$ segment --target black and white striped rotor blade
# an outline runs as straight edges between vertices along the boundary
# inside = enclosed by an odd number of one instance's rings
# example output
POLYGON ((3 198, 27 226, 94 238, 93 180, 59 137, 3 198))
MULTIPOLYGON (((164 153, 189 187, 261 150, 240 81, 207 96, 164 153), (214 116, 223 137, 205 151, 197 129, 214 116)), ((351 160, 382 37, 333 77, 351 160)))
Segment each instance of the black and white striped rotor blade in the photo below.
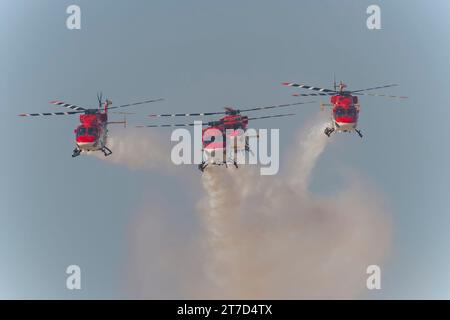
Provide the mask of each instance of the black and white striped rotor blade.
POLYGON ((148 116, 153 117, 188 117, 203 116, 218 115, 222 115, 227 113, 225 112, 205 112, 201 113, 185 113, 167 114, 151 114, 148 116))
POLYGON ((262 107, 258 107, 245 109, 240 109, 237 111, 241 112, 256 111, 272 109, 289 107, 294 106, 312 103, 316 102, 314 101, 310 101, 308 102, 302 102, 286 104, 275 105, 262 107))
POLYGON ((62 101, 52 101, 49 103, 60 106, 74 110, 86 111, 88 109, 86 108, 77 106, 72 104, 66 103, 62 101))
POLYGON ((307 97, 314 96, 332 96, 337 94, 339 93, 333 92, 328 93, 324 93, 320 92, 322 93, 318 93, 306 94, 298 93, 292 94, 292 96, 299 97, 299 96, 304 97, 309 96, 307 97))
POLYGON ((386 95, 381 94, 377 94, 363 93, 353 93, 351 94, 362 96, 360 95, 369 96, 384 97, 398 99, 406 99, 409 97, 403 96, 386 95))
POLYGON ((162 98, 158 98, 160 99, 155 99, 143 101, 133 103, 125 104, 124 105, 108 107, 108 109, 114 109, 126 107, 135 106, 150 103, 161 101, 165 100, 162 98))
POLYGON ((248 120, 256 120, 260 119, 277 118, 290 116, 294 116, 296 114, 276 114, 278 115, 273 115, 257 117, 248 118, 248 120))
POLYGON ((398 86, 398 84, 390 84, 388 85, 380 86, 369 88, 357 90, 353 90, 349 92, 351 93, 355 93, 365 91, 367 91, 381 89, 392 87, 398 86))
POLYGON ((19 116, 26 117, 43 116, 49 116, 66 115, 70 115, 75 114, 84 113, 84 111, 73 111, 69 112, 63 112, 45 113, 27 113, 19 114, 19 116))
MULTIPOLYGON (((187 123, 185 124, 169 124, 151 125, 139 125, 135 127, 138 128, 155 128, 164 127, 168 128, 175 127, 188 127, 196 125, 193 123, 187 123)), ((208 123, 203 123, 202 126, 208 125, 208 123)))
POLYGON ((281 84, 285 85, 283 86, 302 88, 304 89, 316 91, 323 92, 337 93, 337 91, 329 89, 316 87, 311 86, 307 85, 300 84, 294 83, 286 82, 281 84))

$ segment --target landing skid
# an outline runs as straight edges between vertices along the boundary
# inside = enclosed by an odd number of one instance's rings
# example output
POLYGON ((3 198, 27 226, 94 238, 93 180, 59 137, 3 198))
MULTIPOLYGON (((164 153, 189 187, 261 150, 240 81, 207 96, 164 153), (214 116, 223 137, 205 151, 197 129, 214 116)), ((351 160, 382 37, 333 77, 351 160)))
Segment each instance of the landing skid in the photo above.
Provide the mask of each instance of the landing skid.
MULTIPOLYGON (((324 129, 325 136, 326 134, 329 138, 330 136, 334 131, 335 133, 335 129, 333 128, 328 127, 324 129)), ((363 136, 360 130, 356 129, 354 129, 357 134, 358 134, 361 139, 363 136)))
POLYGON ((198 169, 202 172, 204 172, 205 168, 209 165, 204 162, 202 162, 202 163, 198 165, 198 169))
POLYGON ((325 135, 327 135, 329 138, 330 136, 335 130, 334 128, 333 128, 327 127, 327 129, 326 127, 324 131, 325 135))
POLYGON ((74 158, 80 155, 81 154, 81 150, 79 148, 75 148, 73 151, 72 158, 74 158))
POLYGON ((102 152, 104 153, 105 157, 106 157, 112 154, 112 152, 109 148, 105 146, 105 147, 102 148, 102 152))
POLYGON ((356 129, 355 130, 357 134, 358 134, 361 139, 363 136, 360 130, 356 129))
POLYGON ((254 154, 252 150, 251 150, 249 145, 247 142, 245 146, 245 151, 250 153, 253 157, 254 155, 254 154))
MULTIPOLYGON (((204 162, 202 162, 202 163, 198 165, 198 169, 202 172, 204 172, 204 171, 208 166, 208 164, 204 162)), ((233 164, 235 167, 235 168, 239 168, 239 167, 236 161, 234 161, 233 164)), ((225 162, 222 164, 225 165, 226 168, 228 168, 228 164, 229 163, 225 162)))
MULTIPOLYGON (((233 164, 237 170, 239 168, 237 162, 235 161, 233 161, 233 164)), ((226 162, 222 163, 224 164, 226 168, 228 168, 228 164, 231 162, 226 162)))

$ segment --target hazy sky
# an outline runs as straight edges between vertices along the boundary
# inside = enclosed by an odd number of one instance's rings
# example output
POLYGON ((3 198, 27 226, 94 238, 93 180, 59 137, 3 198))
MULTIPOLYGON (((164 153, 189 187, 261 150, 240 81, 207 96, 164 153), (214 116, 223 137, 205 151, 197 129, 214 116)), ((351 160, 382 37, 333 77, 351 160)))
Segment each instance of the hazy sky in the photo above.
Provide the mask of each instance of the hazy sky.
MULTIPOLYGON (((291 81, 329 87, 334 73, 353 89, 398 82, 401 86, 379 92, 409 96, 407 101, 370 97, 361 98, 360 127, 364 135, 336 135, 315 169, 312 191, 318 194, 329 194, 342 187, 343 168, 360 174, 382 193, 392 214, 393 231, 392 252, 383 267, 382 290, 368 294, 368 298, 450 298, 450 200, 448 196, 450 127, 447 120, 450 115, 447 92, 450 85, 449 1, 332 1, 270 1, 266 0, 212 1, 50 1, 0 0, 0 71, 0 128, 3 145, 0 160, 0 298, 127 298, 125 271, 129 263, 131 230, 136 213, 145 202, 170 208, 168 216, 179 225, 174 232, 196 232, 196 204, 202 193, 201 184, 183 184, 189 179, 201 179, 195 167, 178 168, 175 175, 159 170, 133 170, 86 156, 72 159, 73 131, 78 121, 76 116, 55 118, 18 118, 17 113, 54 111, 58 109, 47 102, 59 99, 84 106, 96 106, 96 92, 101 90, 116 104, 162 97, 167 100, 133 110, 138 113, 128 119, 134 124, 150 122, 145 115, 151 112, 174 112, 217 111, 228 105, 248 107, 298 101, 289 95, 295 91, 281 86, 280 82, 291 81), (73 292, 65 288, 65 267, 76 263, 82 268, 83 290, 73 292), (381 8, 382 30, 367 30, 366 25, 366 7, 377 3, 381 8), (82 14, 81 30, 67 30, 65 9, 72 4, 80 5, 82 14)), ((264 120, 255 126, 281 128, 281 156, 293 147, 293 134, 319 110, 318 103, 296 108, 296 118, 264 120)), ((170 130, 160 129, 157 136, 165 143, 170 144, 170 130)))

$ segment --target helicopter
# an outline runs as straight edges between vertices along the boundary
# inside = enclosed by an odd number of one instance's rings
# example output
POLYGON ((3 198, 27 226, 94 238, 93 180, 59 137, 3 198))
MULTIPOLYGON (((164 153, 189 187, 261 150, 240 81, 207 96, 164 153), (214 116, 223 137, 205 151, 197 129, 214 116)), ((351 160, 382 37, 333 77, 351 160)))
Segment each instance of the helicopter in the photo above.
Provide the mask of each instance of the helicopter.
MULTIPOLYGON (((160 101, 162 101, 162 98, 121 105, 111 107, 112 101, 108 99, 103 100, 102 92, 97 94, 98 104, 98 108, 86 108, 64 102, 58 100, 52 101, 49 103, 73 110, 74 111, 39 113, 25 113, 19 114, 19 116, 26 117, 67 115, 80 114, 79 119, 80 123, 74 131, 75 135, 75 142, 76 146, 71 156, 74 158, 78 156, 83 152, 102 151, 105 156, 109 156, 113 153, 107 146, 108 124, 123 124, 126 126, 126 119, 124 115, 124 121, 108 121, 108 110, 133 106, 160 101)), ((127 115, 131 113, 117 112, 116 113, 127 115)))
POLYGON ((397 86, 397 84, 391 84, 369 88, 351 91, 346 90, 347 86, 341 80, 338 86, 334 80, 334 90, 289 82, 282 83, 284 86, 300 88, 319 92, 318 93, 306 94, 293 94, 293 96, 331 96, 329 104, 320 103, 322 111, 327 106, 332 107, 331 114, 331 124, 325 128, 324 133, 329 137, 334 132, 355 132, 362 138, 363 136, 361 131, 357 128, 360 110, 359 97, 357 96, 375 96, 402 99, 408 98, 404 96, 399 96, 376 94, 366 93, 365 91, 387 88, 397 86))
MULTIPOLYGON (((249 121, 262 119, 286 117, 296 115, 292 113, 252 117, 242 114, 243 112, 260 111, 301 105, 315 102, 312 101, 308 102, 302 102, 241 109, 237 109, 233 107, 224 107, 225 111, 214 112, 192 113, 160 114, 150 114, 149 117, 199 117, 224 115, 219 119, 202 123, 202 150, 203 160, 198 166, 199 170, 203 172, 207 166, 211 165, 218 166, 232 164, 237 168, 236 156, 232 159, 227 159, 226 150, 226 142, 232 143, 235 155, 237 152, 244 151, 251 152, 248 141, 249 136, 245 135, 245 131, 247 130, 249 121), (217 139, 220 135, 222 139, 217 139)), ((179 124, 170 124, 140 125, 135 127, 141 128, 172 127, 191 127, 195 125, 194 123, 181 123, 179 124)))

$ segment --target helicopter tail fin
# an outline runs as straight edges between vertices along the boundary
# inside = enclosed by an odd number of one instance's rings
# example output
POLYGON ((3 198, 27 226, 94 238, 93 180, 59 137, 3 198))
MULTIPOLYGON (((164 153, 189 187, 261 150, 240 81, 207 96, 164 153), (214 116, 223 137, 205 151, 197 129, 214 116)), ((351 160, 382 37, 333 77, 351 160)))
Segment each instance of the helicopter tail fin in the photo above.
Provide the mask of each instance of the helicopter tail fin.
POLYGON ((334 72, 333 74, 333 87, 335 92, 337 88, 336 80, 336 76, 334 72))

